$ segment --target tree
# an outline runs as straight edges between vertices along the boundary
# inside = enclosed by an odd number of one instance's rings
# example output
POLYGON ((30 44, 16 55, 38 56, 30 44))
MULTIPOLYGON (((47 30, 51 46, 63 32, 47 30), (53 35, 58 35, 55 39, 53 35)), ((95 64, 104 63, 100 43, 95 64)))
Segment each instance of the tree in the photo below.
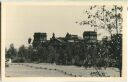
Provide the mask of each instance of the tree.
POLYGON ((23 62, 27 61, 28 57, 28 53, 26 48, 23 44, 19 49, 18 53, 19 61, 19 62, 23 62))
POLYGON ((115 67, 119 68, 120 72, 120 77, 122 73, 122 34, 117 34, 115 35, 114 35, 110 38, 112 38, 110 42, 111 50, 111 52, 115 55, 112 56, 115 61, 115 67))
POLYGON ((33 45, 29 45, 28 49, 27 47, 28 54, 28 58, 29 62, 32 62, 34 58, 34 54, 35 56, 34 51, 34 50, 32 46, 33 45))
POLYGON ((17 55, 17 51, 13 44, 10 44, 10 45, 9 49, 6 48, 5 50, 6 58, 9 58, 14 59, 17 55))
POLYGON ((30 37, 28 40, 28 44, 30 44, 32 39, 30 37))
POLYGON ((80 25, 91 25, 89 26, 94 27, 94 28, 97 32, 97 29, 103 29, 107 31, 107 33, 108 31, 111 36, 116 29, 116 32, 117 34, 121 32, 121 29, 122 25, 121 27, 122 22, 123 18, 122 20, 122 16, 121 14, 123 9, 122 6, 120 7, 116 5, 112 5, 114 6, 111 8, 104 5, 102 6, 93 5, 95 6, 90 6, 89 9, 85 10, 84 9, 84 14, 86 18, 83 19, 85 20, 75 22, 80 25))

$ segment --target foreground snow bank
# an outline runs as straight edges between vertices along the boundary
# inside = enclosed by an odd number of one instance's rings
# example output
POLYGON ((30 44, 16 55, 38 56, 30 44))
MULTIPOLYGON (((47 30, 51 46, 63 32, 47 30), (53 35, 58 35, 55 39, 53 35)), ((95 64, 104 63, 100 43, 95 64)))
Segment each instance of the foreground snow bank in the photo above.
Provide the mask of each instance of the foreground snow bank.
POLYGON ((94 67, 88 68, 73 66, 69 66, 57 65, 53 64, 41 63, 37 64, 33 63, 24 63, 20 64, 22 63, 18 63, 14 65, 23 65, 33 68, 38 69, 53 70, 61 72, 67 75, 73 76, 76 77, 119 77, 120 75, 119 69, 117 68, 110 67, 105 69, 105 68, 98 69, 92 68, 94 67))

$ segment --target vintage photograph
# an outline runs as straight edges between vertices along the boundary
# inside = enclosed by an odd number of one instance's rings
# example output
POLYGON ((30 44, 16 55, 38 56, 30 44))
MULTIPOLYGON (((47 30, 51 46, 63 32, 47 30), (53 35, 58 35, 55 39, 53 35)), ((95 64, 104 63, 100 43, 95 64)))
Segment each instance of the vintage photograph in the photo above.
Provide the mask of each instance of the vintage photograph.
POLYGON ((122 28, 123 19, 122 15, 123 7, 120 5, 46 5, 16 4, 6 4, 6 29, 5 62, 5 76, 8 77, 122 77, 122 35, 123 37, 122 28))

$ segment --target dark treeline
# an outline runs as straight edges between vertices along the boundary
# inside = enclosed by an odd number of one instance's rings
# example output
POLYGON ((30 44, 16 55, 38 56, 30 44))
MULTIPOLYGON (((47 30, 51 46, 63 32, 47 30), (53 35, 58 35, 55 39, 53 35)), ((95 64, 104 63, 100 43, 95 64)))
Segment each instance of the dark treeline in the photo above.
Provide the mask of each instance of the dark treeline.
MULTIPOLYGON (((23 62, 31 63, 35 62, 40 63, 53 63, 59 65, 72 65, 88 67, 116 67, 120 69, 121 69, 122 65, 122 35, 120 34, 113 35, 109 41, 107 38, 107 37, 102 39, 101 41, 96 40, 96 42, 90 43, 89 44, 87 40, 83 40, 77 41, 77 40, 73 42, 67 42, 69 41, 65 39, 68 39, 67 34, 64 40, 55 38, 54 33, 53 36, 50 40, 43 41, 45 42, 40 42, 40 40, 38 40, 34 39, 32 44, 31 44, 27 47, 23 45, 18 49, 16 49, 12 43, 9 48, 10 49, 6 49, 6 60, 11 59, 12 59, 12 63, 13 62, 25 63, 23 62)), ((29 44, 31 40, 32 39, 29 39, 29 44)))

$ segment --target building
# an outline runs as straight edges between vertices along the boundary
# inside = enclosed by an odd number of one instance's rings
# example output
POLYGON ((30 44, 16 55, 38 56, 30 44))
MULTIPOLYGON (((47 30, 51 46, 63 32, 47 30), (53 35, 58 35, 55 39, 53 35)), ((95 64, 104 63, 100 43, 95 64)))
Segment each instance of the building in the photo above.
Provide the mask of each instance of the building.
POLYGON ((39 45, 48 44, 46 45, 50 44, 51 46, 51 44, 55 46, 63 45, 64 44, 69 43, 67 44, 72 43, 77 43, 75 42, 79 43, 84 41, 84 44, 93 45, 95 45, 97 42, 97 32, 93 31, 85 31, 83 34, 83 39, 78 37, 78 35, 74 35, 67 33, 65 37, 55 37, 55 36, 54 32, 53 35, 50 39, 50 41, 47 40, 47 34, 45 33, 39 33, 41 32, 37 33, 34 33, 33 47, 38 47, 39 45))
POLYGON ((96 62, 95 58, 96 60, 97 52, 97 32, 93 31, 85 31, 83 34, 84 48, 84 50, 88 50, 84 53, 86 53, 85 56, 86 57, 91 57, 88 59, 90 60, 86 60, 86 58, 85 59, 84 61, 86 62, 84 63, 89 65, 87 66, 95 65, 93 66, 97 65, 94 63, 97 63, 93 61, 95 60, 96 62))
POLYGON ((96 43, 97 41, 97 32, 93 31, 85 31, 83 34, 83 38, 85 42, 86 40, 86 43, 96 43))
POLYGON ((65 37, 65 40, 70 43, 77 42, 81 41, 80 40, 78 36, 79 35, 75 35, 67 33, 65 37))
POLYGON ((34 36, 33 44, 32 42, 33 46, 33 47, 37 47, 43 43, 47 41, 47 34, 46 33, 42 33, 38 32, 39 33, 34 33, 33 38, 34 36))
MULTIPOLYGON (((41 61, 43 57, 44 59, 44 55, 43 53, 45 52, 45 56, 47 56, 49 62, 57 62, 57 64, 67 64, 65 65, 73 64, 82 65, 87 64, 89 63, 85 63, 89 61, 92 65, 93 59, 94 61, 95 56, 97 53, 96 47, 97 39, 97 33, 93 31, 85 31, 83 34, 83 38, 78 37, 78 35, 75 35, 67 33, 65 36, 66 37, 56 37, 54 33, 53 34, 51 38, 49 39, 51 40, 47 40, 47 34, 45 33, 34 33, 34 37, 33 44, 32 44, 34 48, 35 52, 35 59, 36 59, 38 60, 39 58, 41 61), (41 48, 43 52, 41 53, 43 54, 38 53, 38 49, 39 51, 41 48), (86 61, 86 58, 89 58, 90 56, 90 59, 86 61), (43 50, 44 48, 45 50, 44 52, 43 50), (49 57, 50 56, 52 57, 49 57)), ((46 58, 45 60, 47 60, 46 58)))

